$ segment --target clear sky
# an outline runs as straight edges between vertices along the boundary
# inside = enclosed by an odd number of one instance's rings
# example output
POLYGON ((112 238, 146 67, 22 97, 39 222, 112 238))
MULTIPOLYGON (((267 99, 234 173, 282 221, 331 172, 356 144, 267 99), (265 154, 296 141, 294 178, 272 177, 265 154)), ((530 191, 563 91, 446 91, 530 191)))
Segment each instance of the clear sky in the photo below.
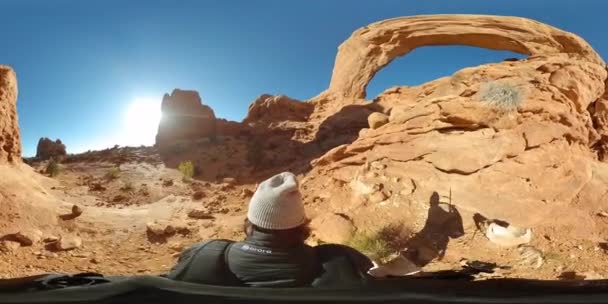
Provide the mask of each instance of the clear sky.
MULTIPOLYGON (((211 106, 219 117, 240 121, 246 113, 248 105, 260 94, 284 94, 302 100, 315 96, 328 86, 338 45, 359 27, 383 19, 408 15, 458 13, 510 15, 529 17, 578 34, 590 42, 604 58, 608 53, 608 42, 604 34, 606 26, 603 21, 608 10, 608 1, 602 0, 367 0, 96 0, 0 0, 0 43, 0 63, 12 66, 17 71, 19 86, 18 112, 25 156, 34 156, 38 139, 43 136, 62 139, 71 153, 120 144, 152 144, 158 117, 148 109, 158 109, 163 94, 177 88, 198 90, 204 102, 211 106)), ((421 48, 395 61, 377 74, 368 88, 368 99, 394 85, 416 85, 454 72, 461 68, 504 59, 514 54, 467 47, 450 46, 421 48)))

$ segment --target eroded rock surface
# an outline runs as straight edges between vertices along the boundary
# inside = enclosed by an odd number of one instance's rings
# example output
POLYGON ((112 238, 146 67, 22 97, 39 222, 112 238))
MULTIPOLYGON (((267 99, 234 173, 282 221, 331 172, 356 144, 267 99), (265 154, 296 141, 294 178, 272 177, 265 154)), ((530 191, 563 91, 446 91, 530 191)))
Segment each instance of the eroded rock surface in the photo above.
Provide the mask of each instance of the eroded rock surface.
POLYGON ((5 163, 21 163, 21 143, 16 106, 18 92, 16 75, 12 68, 4 65, 0 65, 0 164, 5 163))

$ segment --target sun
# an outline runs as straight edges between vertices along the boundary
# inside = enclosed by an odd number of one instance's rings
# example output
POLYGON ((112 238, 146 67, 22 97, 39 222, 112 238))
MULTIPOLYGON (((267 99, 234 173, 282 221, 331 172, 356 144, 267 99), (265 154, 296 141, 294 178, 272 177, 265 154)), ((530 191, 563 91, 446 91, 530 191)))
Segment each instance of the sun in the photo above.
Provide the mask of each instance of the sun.
POLYGON ((152 98, 144 98, 140 97, 133 100, 127 107, 124 113, 123 128, 121 131, 121 144, 124 145, 134 146, 141 145, 153 145, 161 117, 161 109, 160 100, 152 98))

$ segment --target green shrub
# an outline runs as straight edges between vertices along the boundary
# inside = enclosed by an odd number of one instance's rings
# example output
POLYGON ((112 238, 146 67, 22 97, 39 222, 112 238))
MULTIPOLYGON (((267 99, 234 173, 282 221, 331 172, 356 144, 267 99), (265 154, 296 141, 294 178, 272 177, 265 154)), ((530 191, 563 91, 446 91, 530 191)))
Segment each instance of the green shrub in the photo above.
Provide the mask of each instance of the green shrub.
POLYGON ((386 258, 393 253, 387 241, 381 238, 378 233, 357 233, 348 241, 346 245, 356 249, 367 256, 371 259, 375 261, 380 261, 386 258))
POLYGON ((184 161, 179 164, 178 169, 182 174, 183 178, 183 182, 184 180, 186 182, 191 180, 195 173, 195 169, 193 163, 190 161, 184 161))
POLYGON ((509 110, 516 109, 523 101, 523 94, 521 89, 511 84, 498 82, 488 82, 481 85, 480 92, 479 91, 481 103, 501 109, 509 110))
POLYGON ((120 168, 116 167, 113 167, 105 174, 105 178, 108 180, 112 180, 117 179, 120 175, 120 168))
POLYGON ((52 157, 49 161, 45 170, 46 174, 47 174, 51 177, 54 177, 60 174, 60 168, 58 162, 53 158, 52 157))
POLYGON ((411 238, 412 234, 410 230, 402 224, 397 223, 393 223, 387 225, 375 232, 359 233, 355 234, 346 244, 356 249, 365 254, 373 260, 379 262, 386 262, 391 255, 401 251, 407 247, 408 242, 411 238))

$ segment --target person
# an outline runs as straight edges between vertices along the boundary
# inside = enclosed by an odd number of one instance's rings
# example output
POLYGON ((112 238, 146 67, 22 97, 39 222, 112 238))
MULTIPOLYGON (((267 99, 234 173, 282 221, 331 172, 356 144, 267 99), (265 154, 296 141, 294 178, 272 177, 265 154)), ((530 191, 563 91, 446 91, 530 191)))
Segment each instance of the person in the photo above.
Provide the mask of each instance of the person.
POLYGON ((235 242, 227 240, 211 240, 194 245, 183 252, 174 268, 165 276, 172 279, 196 283, 231 286, 274 287, 324 286, 331 287, 358 284, 365 280, 367 270, 373 267, 373 263, 364 255, 349 247, 336 244, 328 244, 312 247, 304 242, 310 236, 309 221, 305 211, 296 177, 292 172, 282 172, 260 183, 251 199, 243 229, 246 236, 245 241, 235 242))

